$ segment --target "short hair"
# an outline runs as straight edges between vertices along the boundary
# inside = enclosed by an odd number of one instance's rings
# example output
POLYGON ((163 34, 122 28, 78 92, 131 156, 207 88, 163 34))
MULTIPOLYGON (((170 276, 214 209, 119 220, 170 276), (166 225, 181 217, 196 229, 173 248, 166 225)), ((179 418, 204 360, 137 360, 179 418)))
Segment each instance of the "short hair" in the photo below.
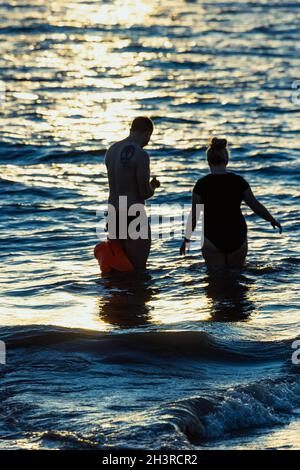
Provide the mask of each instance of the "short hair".
POLYGON ((225 139, 220 139, 215 137, 213 138, 212 138, 207 148, 207 152, 206 152, 209 165, 210 165, 228 164, 229 154, 227 146, 227 140, 225 139))
POLYGON ((141 116, 137 117, 132 121, 130 131, 137 132, 153 132, 154 127, 153 123, 151 119, 147 117, 146 117, 141 116))

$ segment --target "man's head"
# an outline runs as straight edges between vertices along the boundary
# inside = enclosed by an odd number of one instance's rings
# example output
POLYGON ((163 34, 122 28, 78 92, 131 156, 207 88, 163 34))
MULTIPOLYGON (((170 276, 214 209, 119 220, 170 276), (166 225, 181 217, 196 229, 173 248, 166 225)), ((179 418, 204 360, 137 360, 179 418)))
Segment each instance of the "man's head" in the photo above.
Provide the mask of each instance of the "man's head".
POLYGON ((152 120, 150 118, 140 116, 142 117, 136 117, 132 122, 130 130, 130 135, 136 139, 142 148, 145 146, 149 143, 154 127, 152 120))

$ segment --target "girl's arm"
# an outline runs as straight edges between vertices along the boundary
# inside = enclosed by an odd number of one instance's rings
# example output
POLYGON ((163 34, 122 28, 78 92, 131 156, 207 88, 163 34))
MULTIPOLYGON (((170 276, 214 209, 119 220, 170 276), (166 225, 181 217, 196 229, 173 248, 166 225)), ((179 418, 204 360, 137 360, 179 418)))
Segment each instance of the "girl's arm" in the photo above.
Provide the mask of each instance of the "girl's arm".
POLYGON ((202 204, 201 196, 193 192, 192 199, 192 207, 188 217, 186 226, 185 235, 184 239, 180 248, 180 253, 181 255, 185 255, 186 251, 186 244, 189 243, 192 233, 195 229, 201 212, 201 209, 200 204, 202 204))
POLYGON ((248 206, 253 210, 253 212, 263 219, 271 223, 274 229, 277 227, 279 228, 279 232, 282 233, 282 228, 280 223, 275 219, 273 217, 269 212, 264 205, 259 202, 254 195, 250 187, 249 187, 244 191, 243 198, 243 199, 248 206))

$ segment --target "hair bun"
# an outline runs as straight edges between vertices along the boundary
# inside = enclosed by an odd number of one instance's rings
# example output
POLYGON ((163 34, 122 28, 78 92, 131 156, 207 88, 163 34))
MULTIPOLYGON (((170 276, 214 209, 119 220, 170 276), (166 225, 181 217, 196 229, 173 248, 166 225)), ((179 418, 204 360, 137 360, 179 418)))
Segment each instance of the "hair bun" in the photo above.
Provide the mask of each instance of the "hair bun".
POLYGON ((209 145, 210 148, 217 149, 225 149, 227 146, 227 139, 222 139, 215 137, 213 137, 209 145))

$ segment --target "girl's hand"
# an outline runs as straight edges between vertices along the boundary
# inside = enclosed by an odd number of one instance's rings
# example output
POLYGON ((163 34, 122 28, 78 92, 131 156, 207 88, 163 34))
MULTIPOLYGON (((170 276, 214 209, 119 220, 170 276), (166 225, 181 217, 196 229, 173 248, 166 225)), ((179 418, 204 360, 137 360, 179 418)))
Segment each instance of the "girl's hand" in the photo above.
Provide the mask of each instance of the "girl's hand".
POLYGON ((181 256, 186 254, 186 247, 189 243, 189 240, 185 239, 184 239, 180 248, 180 254, 181 256))
POLYGON ((279 228, 279 232, 281 235, 282 231, 282 227, 281 225, 276 219, 272 218, 271 223, 271 224, 275 230, 277 226, 279 228))

